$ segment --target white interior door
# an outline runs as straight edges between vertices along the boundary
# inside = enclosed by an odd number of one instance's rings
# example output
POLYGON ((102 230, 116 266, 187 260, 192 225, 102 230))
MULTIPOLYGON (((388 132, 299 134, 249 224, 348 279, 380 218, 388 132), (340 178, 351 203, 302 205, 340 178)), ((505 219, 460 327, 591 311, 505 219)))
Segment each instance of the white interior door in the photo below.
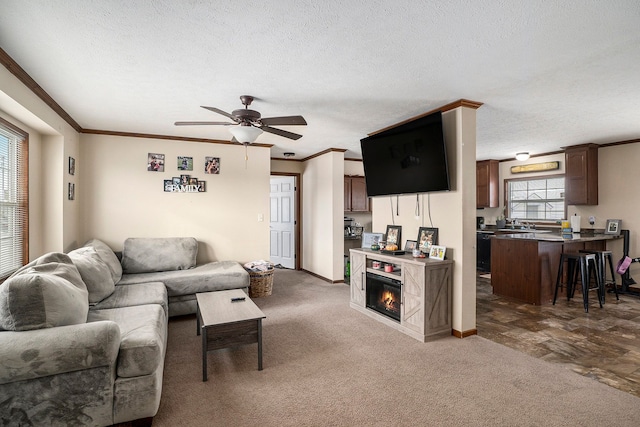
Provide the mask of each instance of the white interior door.
POLYGON ((280 264, 284 267, 288 268, 295 269, 296 246, 295 235, 295 177, 291 176, 272 176, 270 182, 270 261, 277 265, 280 264))

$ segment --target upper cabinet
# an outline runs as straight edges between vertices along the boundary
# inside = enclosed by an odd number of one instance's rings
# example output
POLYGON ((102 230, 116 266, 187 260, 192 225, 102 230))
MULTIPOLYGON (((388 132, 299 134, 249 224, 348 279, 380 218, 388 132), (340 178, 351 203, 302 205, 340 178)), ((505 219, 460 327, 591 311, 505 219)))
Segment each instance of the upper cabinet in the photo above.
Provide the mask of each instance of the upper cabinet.
POLYGON ((565 200, 568 205, 598 205, 598 145, 594 144, 584 144, 565 148, 565 200))
POLYGON ((476 196, 477 204, 477 208, 490 208, 499 207, 499 162, 496 160, 486 160, 476 162, 476 187, 477 192, 476 196))
POLYGON ((369 212, 370 208, 369 197, 367 196, 366 189, 365 178, 361 176, 344 176, 344 208, 345 212, 369 212))

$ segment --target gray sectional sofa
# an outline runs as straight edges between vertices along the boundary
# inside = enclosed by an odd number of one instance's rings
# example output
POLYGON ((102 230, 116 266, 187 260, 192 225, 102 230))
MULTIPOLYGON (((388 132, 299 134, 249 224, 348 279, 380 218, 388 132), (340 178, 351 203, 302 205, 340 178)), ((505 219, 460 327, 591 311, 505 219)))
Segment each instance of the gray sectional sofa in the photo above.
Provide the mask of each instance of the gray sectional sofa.
POLYGON ((157 412, 160 401, 169 316, 196 313, 195 293, 249 287, 249 275, 238 262, 228 260, 196 266, 198 243, 194 238, 134 238, 126 240, 121 254, 115 252, 102 241, 94 239, 70 253, 49 253, 25 265, 0 285, 0 425, 90 425, 103 426, 143 419, 149 422, 157 412))

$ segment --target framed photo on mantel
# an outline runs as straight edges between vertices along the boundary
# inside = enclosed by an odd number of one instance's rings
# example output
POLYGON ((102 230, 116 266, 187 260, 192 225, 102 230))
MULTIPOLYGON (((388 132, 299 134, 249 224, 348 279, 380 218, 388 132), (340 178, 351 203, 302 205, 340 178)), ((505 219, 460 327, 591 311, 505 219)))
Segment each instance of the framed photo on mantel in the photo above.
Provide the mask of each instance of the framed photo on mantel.
POLYGON ((385 240, 387 245, 394 244, 400 247, 402 226, 391 225, 387 225, 386 234, 386 240, 385 240))

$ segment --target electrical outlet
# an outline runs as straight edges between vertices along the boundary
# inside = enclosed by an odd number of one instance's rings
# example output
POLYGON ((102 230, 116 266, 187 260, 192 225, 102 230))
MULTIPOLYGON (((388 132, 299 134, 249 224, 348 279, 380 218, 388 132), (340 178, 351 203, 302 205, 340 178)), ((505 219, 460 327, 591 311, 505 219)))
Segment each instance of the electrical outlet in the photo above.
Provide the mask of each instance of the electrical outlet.
POLYGON ((589 216, 589 222, 592 227, 595 223, 595 219, 596 220, 595 216, 589 216))
POLYGON ((258 214, 258 222, 263 222, 264 220, 264 215, 262 214, 258 214))

